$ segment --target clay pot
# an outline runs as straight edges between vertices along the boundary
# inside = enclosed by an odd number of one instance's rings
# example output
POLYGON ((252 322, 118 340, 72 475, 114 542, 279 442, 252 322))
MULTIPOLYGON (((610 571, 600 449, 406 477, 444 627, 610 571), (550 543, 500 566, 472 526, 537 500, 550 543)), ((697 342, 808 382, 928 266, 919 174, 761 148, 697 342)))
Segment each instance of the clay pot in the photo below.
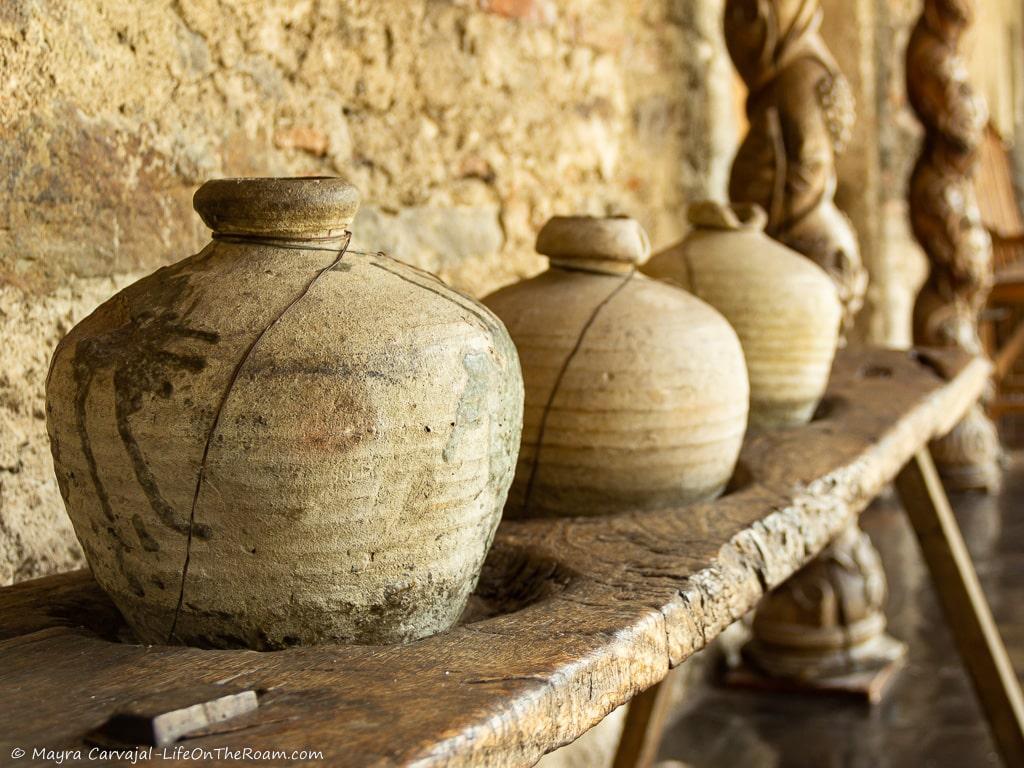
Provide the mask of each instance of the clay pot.
POLYGON ((347 228, 359 206, 357 190, 338 179, 230 179, 207 182, 193 202, 215 237, 201 252, 144 278, 114 296, 73 329, 56 348, 47 384, 47 419, 56 473, 68 511, 96 578, 143 642, 267 648, 332 641, 383 643, 411 640, 446 629, 456 621, 478 577, 512 479, 520 432, 523 387, 514 348, 501 322, 484 308, 431 276, 382 255, 347 251, 347 228))
POLYGON ((810 420, 826 389, 837 344, 842 310, 833 281, 819 266, 764 234, 765 214, 757 205, 743 204, 728 207, 706 200, 690 207, 689 219, 694 228, 681 245, 653 257, 643 268, 647 274, 682 286, 715 307, 729 320, 742 342, 748 368, 751 394, 750 423, 752 429, 766 429, 804 424, 810 420))
POLYGON ((740 345, 734 332, 715 310, 685 292, 642 276, 635 268, 650 253, 646 234, 635 221, 623 218, 556 217, 547 223, 538 236, 537 250, 551 258, 548 272, 496 292, 483 300, 505 322, 519 351, 526 388, 523 439, 516 475, 505 512, 507 516, 598 515, 683 504, 720 495, 731 477, 744 434, 748 408, 748 383, 740 345))

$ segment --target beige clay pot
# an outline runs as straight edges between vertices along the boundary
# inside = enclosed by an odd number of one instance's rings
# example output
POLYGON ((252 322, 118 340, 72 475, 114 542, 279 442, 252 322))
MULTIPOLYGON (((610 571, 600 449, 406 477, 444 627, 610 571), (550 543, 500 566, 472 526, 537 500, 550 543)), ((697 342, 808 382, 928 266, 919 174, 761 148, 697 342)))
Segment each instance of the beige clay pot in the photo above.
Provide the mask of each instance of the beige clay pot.
POLYGON ((646 274, 683 286, 719 310, 734 327, 743 345, 750 381, 751 398, 750 425, 757 430, 804 424, 810 420, 826 389, 838 339, 842 310, 834 284, 824 271, 812 262, 764 234, 765 214, 758 206, 745 204, 728 207, 707 200, 690 207, 689 218, 694 228, 681 245, 656 255, 643 267, 646 274))
POLYGON ((635 268, 649 253, 648 237, 634 220, 561 217, 550 220, 539 234, 537 249, 551 258, 551 268, 540 275, 492 294, 483 301, 505 322, 519 351, 526 388, 522 450, 506 510, 508 516, 594 515, 683 504, 719 495, 731 477, 744 434, 748 408, 748 384, 739 340, 726 321, 709 306, 685 292, 642 276, 635 268))
POLYGON ((47 385, 47 417, 56 472, 68 511, 94 574, 143 642, 268 648, 332 641, 387 643, 418 638, 452 626, 477 579, 512 478, 521 425, 522 383, 514 348, 499 319, 431 276, 381 255, 348 251, 346 229, 358 208, 357 190, 337 179, 223 179, 203 185, 194 204, 216 238, 198 254, 156 272, 118 293, 72 330, 56 348, 47 385))

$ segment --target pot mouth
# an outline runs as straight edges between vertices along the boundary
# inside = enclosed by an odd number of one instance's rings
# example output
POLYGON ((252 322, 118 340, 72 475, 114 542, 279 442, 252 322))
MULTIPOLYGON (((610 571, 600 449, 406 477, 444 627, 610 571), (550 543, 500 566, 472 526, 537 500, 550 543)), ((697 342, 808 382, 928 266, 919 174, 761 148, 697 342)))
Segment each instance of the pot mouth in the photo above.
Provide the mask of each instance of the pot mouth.
POLYGON ((194 195, 193 206, 204 222, 215 234, 293 239, 324 239, 343 235, 351 223, 359 207, 360 195, 354 186, 337 177, 314 176, 310 177, 251 177, 214 179, 203 184, 194 195))
POLYGON ((549 257, 552 266, 606 273, 620 273, 629 272, 648 258, 651 248, 648 234, 636 220, 626 217, 557 216, 550 219, 537 235, 536 251, 549 257))
POLYGON ((757 204, 744 202, 725 204, 712 200, 701 200, 690 205, 687 212, 688 220, 695 228, 731 231, 763 231, 767 223, 767 213, 757 204))

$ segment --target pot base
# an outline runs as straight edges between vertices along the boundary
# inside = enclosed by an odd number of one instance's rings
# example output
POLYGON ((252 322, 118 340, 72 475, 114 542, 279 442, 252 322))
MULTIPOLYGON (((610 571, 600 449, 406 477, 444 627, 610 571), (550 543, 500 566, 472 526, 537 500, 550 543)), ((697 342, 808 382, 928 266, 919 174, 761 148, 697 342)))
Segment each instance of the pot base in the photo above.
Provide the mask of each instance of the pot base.
POLYGON ((778 429, 802 426, 810 422, 814 415, 820 399, 795 401, 759 400, 752 398, 749 419, 749 426, 750 430, 768 431, 778 429))
POLYGON ((386 645, 406 643, 448 630, 456 624, 469 596, 454 601, 451 595, 434 585, 425 584, 420 588, 410 588, 394 591, 394 597, 379 604, 361 605, 346 603, 306 605, 292 604, 278 611, 264 605, 259 613, 240 611, 222 615, 185 608, 176 614, 175 608, 156 605, 134 596, 111 595, 139 642, 155 645, 185 645, 202 648, 246 648, 263 651, 278 650, 290 647, 329 644, 386 645), (435 606, 428 612, 424 613, 424 606, 435 606))

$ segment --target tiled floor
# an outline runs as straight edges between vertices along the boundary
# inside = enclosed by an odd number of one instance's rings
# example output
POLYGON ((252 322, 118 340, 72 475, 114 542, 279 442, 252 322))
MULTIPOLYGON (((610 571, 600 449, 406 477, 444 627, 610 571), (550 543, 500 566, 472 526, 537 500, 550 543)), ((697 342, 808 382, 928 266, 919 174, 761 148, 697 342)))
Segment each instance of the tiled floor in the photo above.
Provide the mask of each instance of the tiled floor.
MULTIPOLYGON (((788 695, 766 695, 711 688, 692 695, 665 738, 660 758, 677 760, 694 768, 977 768, 1000 765, 968 680, 955 653, 910 528, 894 499, 875 504, 861 520, 881 552, 890 581, 889 619, 891 633, 909 643, 909 660, 883 703, 873 709, 855 702, 788 695)), ((998 496, 966 495, 951 499, 987 595, 1018 673, 1024 673, 1024 450, 1013 451, 1004 489, 998 496)))

